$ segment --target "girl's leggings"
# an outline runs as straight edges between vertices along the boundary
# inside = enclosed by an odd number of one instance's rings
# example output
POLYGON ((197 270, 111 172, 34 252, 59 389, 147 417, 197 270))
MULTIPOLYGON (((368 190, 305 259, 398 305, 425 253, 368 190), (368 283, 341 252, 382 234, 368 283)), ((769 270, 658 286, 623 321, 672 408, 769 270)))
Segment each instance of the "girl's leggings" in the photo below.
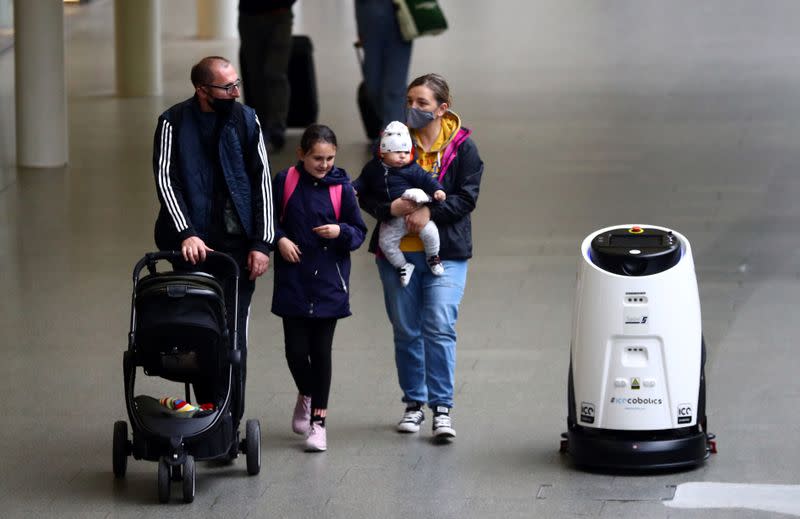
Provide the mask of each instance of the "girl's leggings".
POLYGON ((289 368, 299 392, 305 396, 312 396, 312 409, 327 409, 330 389, 332 368, 331 356, 333 338, 337 319, 288 318, 284 317, 283 322, 285 345, 285 353, 289 368))

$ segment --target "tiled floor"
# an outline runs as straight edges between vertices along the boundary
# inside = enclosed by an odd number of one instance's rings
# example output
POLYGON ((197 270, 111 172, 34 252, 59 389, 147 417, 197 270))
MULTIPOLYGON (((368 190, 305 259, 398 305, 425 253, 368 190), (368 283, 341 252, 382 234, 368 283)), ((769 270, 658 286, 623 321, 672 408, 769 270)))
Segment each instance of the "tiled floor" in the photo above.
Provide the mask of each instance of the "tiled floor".
MULTIPOLYGON (((121 360, 128 330, 131 267, 151 247, 156 201, 150 163, 155 116, 189 94, 188 68, 205 54, 237 55, 238 42, 195 40, 193 0, 164 1, 164 97, 123 99, 113 96, 113 1, 98 0, 68 9, 66 49, 69 96, 70 166, 60 171, 14 168, 13 52, 0 53, 0 352, 0 389, 6 401, 0 433, 0 515, 7 517, 238 517, 773 517, 771 512, 748 510, 683 510, 663 506, 678 484, 690 481, 794 484, 800 453, 796 447, 798 398, 797 303, 800 298, 800 177, 797 172, 800 155, 800 5, 790 0, 755 2, 745 0, 588 2, 575 0, 441 0, 452 25, 447 33, 415 43, 411 75, 437 70, 450 80, 457 110, 472 129, 487 168, 474 221, 475 253, 460 317, 455 421, 459 436, 452 446, 431 445, 428 433, 401 437, 392 431, 401 411, 389 331, 375 266, 365 249, 355 253, 352 286, 353 315, 337 328, 327 454, 306 455, 288 426, 295 393, 283 355, 280 321, 269 313, 271 273, 259 283, 252 309, 247 413, 262 421, 264 468, 258 477, 246 477, 243 459, 228 467, 198 465, 197 499, 192 505, 156 504, 156 464, 130 460, 127 479, 115 483, 111 471, 112 422, 124 418, 121 360), (577 249, 584 236, 602 226, 634 222, 672 226, 693 242, 709 356, 709 421, 721 451, 697 471, 643 477, 613 476, 577 471, 558 452, 559 435, 566 427, 566 377, 577 249)), ((368 156, 354 97, 359 78, 352 44, 355 34, 352 0, 299 1, 296 31, 314 37, 322 120, 336 129, 340 143, 337 163, 356 175, 368 156)), ((290 165, 298 135, 293 132, 287 150, 270 158, 275 169, 290 165)))

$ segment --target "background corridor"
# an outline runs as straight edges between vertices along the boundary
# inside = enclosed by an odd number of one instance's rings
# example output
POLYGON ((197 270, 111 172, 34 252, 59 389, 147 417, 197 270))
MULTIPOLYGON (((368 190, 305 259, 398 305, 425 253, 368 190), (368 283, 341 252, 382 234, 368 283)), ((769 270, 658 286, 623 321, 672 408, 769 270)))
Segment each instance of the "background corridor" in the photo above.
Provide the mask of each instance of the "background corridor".
MULTIPOLYGON (((682 510, 663 506, 679 484, 692 481, 796 484, 800 452, 796 447, 800 324, 795 306, 800 299, 800 174, 800 3, 789 0, 620 1, 564 0, 440 0, 452 26, 445 34, 415 41, 410 77, 433 71, 444 74, 454 91, 454 109, 471 129, 485 164, 482 192, 474 219, 475 254, 460 315, 454 445, 432 445, 429 419, 420 435, 402 436, 393 431, 402 411, 394 368, 391 335, 374 261, 364 248, 354 254, 351 297, 354 316, 340 323, 336 336, 327 454, 307 455, 289 425, 296 392, 285 363, 280 320, 269 313, 272 273, 260 279, 251 310, 246 418, 262 420, 263 466, 259 477, 247 477, 242 457, 233 466, 198 465, 197 498, 193 504, 160 506, 156 500, 156 464, 129 459, 127 479, 116 483, 111 472, 112 423, 125 418, 121 358, 127 343, 132 267, 150 249, 157 206, 151 163, 153 130, 158 113, 192 94, 188 68, 206 54, 237 57, 238 40, 196 40, 193 0, 163 1, 164 96, 122 99, 114 94, 113 1, 99 0, 65 9, 70 162, 66 169, 44 170, 15 168, 13 49, 0 54, 0 391, 5 399, 0 437, 0 515, 7 517, 171 517, 189 513, 202 517, 648 517, 774 517, 774 512, 747 510, 682 510), (708 354, 708 420, 721 448, 700 470, 643 477, 613 476, 576 471, 558 451, 560 433, 566 429, 566 380, 578 246, 594 229, 628 222, 669 226, 688 236, 694 248, 708 354)), ((337 163, 356 178, 369 155, 354 96, 360 77, 352 46, 355 30, 352 0, 301 0, 296 7, 295 32, 313 36, 321 106, 320 121, 333 127, 340 140, 337 163)), ((292 164, 299 134, 294 130, 284 151, 270 157, 274 173, 292 164)))

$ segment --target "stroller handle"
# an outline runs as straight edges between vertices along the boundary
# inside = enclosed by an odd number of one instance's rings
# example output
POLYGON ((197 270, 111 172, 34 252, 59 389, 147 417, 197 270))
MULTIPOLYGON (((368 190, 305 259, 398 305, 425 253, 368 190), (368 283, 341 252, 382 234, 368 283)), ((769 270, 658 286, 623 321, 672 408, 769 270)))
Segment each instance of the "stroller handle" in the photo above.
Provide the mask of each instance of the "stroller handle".
MULTIPOLYGON (((146 253, 136 264, 133 270, 133 291, 131 297, 131 307, 130 330, 128 334, 128 350, 132 351, 134 343, 136 318, 135 304, 136 300, 136 288, 138 284, 141 270, 146 266, 152 275, 156 272, 156 263, 161 260, 175 260, 184 261, 181 251, 156 251, 146 253)), ((233 326, 233 345, 232 350, 238 350, 237 338, 238 325, 239 280, 240 270, 238 265, 231 255, 215 251, 207 251, 206 261, 210 258, 217 258, 222 260, 228 275, 233 278, 233 326)))
MULTIPOLYGON (((146 253, 136 264, 133 271, 133 280, 135 284, 138 281, 141 270, 146 266, 149 268, 154 268, 156 263, 161 260, 183 260, 182 252, 173 250, 174 251, 158 251, 146 253)), ((240 275, 239 267, 235 260, 228 254, 215 251, 206 251, 207 259, 212 258, 221 259, 224 264, 229 276, 235 277, 237 282, 240 275)))

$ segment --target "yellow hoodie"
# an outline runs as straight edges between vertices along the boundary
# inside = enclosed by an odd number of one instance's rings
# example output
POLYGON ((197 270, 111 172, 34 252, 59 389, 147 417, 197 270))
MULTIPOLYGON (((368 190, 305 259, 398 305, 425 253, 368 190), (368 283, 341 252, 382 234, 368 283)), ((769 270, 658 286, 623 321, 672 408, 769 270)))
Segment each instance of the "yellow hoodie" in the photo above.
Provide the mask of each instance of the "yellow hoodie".
MULTIPOLYGON (((439 134, 432 144, 430 151, 424 151, 420 144, 416 130, 412 129, 410 131, 415 147, 415 154, 416 162, 425 170, 431 173, 433 177, 438 179, 439 173, 439 166, 444 150, 461 127, 461 121, 459 116, 454 112, 448 110, 442 118, 442 126, 439 134)), ((422 242, 418 235, 409 233, 400 241, 400 250, 406 252, 416 252, 423 251, 424 247, 422 242)))

